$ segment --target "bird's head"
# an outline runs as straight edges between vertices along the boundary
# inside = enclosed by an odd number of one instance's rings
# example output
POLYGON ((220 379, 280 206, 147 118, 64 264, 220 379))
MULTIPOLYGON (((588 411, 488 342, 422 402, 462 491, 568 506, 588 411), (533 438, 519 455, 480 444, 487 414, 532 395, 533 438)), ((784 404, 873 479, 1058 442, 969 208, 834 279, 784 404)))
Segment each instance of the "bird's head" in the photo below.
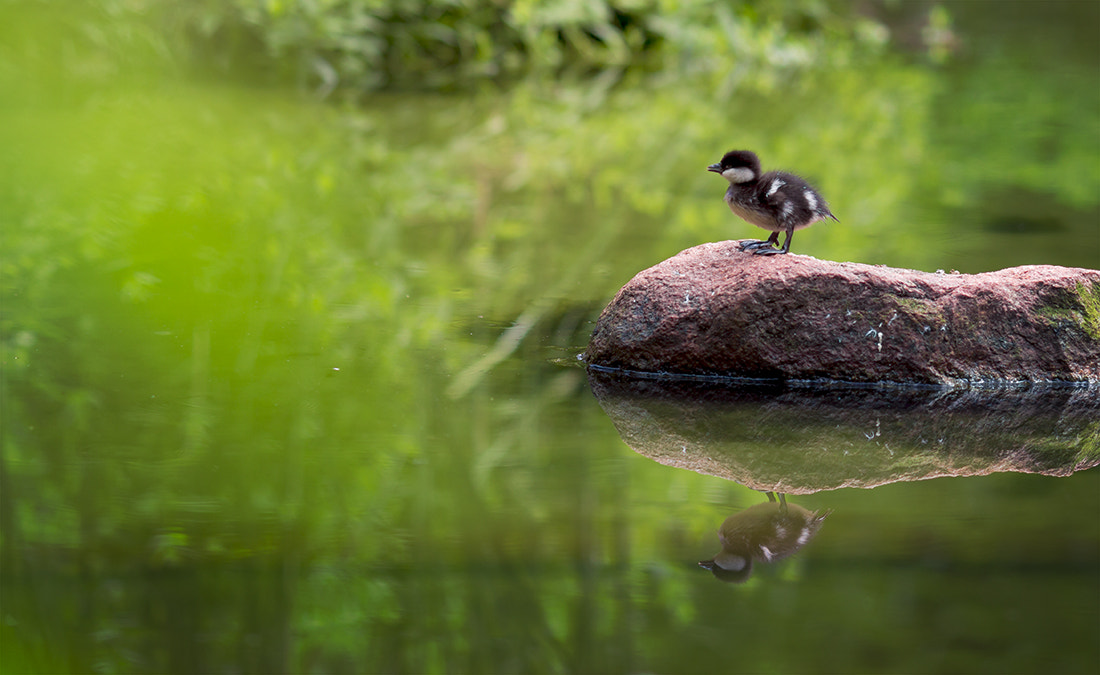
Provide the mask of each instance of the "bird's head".
POLYGON ((733 184, 747 183, 758 179, 760 175, 760 161, 755 153, 745 150, 734 150, 726 153, 719 162, 708 166, 707 170, 721 175, 733 184))

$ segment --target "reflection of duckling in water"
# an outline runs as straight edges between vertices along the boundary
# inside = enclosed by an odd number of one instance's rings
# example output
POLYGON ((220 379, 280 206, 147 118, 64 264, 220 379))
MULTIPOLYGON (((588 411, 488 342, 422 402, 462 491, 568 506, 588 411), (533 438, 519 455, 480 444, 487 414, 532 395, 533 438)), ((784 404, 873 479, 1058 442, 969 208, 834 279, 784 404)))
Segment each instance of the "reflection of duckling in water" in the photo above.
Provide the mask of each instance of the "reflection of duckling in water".
POLYGON ((751 575, 753 559, 760 562, 772 562, 786 557, 796 552, 814 536, 830 511, 810 511, 800 506, 786 503, 785 496, 780 493, 778 503, 774 494, 768 491, 769 502, 755 505, 726 519, 718 532, 722 549, 713 559, 699 562, 700 566, 711 571, 718 579, 729 582, 743 582, 751 575))

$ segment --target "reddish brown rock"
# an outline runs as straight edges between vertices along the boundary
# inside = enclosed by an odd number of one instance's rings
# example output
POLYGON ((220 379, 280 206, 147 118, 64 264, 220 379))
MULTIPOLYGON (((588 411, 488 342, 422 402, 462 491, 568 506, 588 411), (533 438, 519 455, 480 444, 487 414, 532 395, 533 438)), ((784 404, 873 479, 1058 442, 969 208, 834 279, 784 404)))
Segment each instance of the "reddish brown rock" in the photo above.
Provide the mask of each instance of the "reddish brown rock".
POLYGON ((623 287, 601 315, 583 358, 591 365, 647 372, 863 382, 903 382, 937 384, 1068 381, 1100 383, 1100 271, 1052 266, 1026 266, 973 275, 934 273, 853 263, 837 263, 800 255, 757 256, 739 251, 734 240, 693 247, 637 275, 623 287))

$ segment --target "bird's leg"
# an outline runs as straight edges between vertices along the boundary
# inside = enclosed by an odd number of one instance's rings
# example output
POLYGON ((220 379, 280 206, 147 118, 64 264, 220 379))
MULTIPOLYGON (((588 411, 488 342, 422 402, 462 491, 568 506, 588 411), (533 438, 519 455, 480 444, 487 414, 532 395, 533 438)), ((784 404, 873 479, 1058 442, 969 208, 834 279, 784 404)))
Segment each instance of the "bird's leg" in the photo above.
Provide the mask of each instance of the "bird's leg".
MULTIPOLYGON (((793 234, 793 227, 786 228, 786 237, 782 249, 768 248, 759 248, 752 250, 755 255, 768 255, 785 254, 789 252, 790 245, 793 234)), ((778 244, 778 232, 775 232, 769 240, 773 244, 778 244)))
MULTIPOLYGON (((781 514, 785 514, 788 512, 788 508, 784 493, 778 493, 779 510, 781 514)), ((770 503, 774 503, 777 501, 776 497, 776 493, 769 491, 765 493, 768 497, 770 503)))
POLYGON ((759 254, 760 249, 775 247, 778 243, 779 231, 772 233, 770 237, 766 240, 758 240, 739 243, 739 249, 742 251, 752 251, 759 254))

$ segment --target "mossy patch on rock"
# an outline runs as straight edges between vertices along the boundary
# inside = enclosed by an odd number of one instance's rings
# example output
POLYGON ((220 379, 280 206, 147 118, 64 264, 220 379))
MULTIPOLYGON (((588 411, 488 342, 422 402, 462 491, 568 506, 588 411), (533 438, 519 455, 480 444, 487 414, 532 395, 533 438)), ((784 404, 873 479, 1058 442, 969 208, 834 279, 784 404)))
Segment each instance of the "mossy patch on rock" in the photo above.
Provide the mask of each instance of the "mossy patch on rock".
POLYGON ((1088 284, 1082 282, 1075 285, 1075 291, 1083 309, 1082 326, 1088 336, 1100 341, 1100 284, 1096 283, 1088 284))

